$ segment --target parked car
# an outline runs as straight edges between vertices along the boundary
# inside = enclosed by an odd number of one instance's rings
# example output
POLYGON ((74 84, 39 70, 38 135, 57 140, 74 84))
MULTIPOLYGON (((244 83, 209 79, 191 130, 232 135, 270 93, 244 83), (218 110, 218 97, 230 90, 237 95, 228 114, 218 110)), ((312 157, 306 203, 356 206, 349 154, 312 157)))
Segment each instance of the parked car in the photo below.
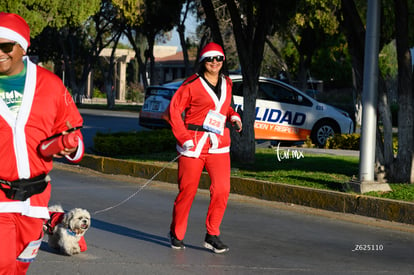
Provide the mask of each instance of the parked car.
MULTIPOLYGON (((354 128, 353 122, 346 112, 324 103, 319 102, 310 96, 290 85, 275 79, 269 78, 259 77, 259 88, 256 103, 256 114, 254 127, 256 140, 293 141, 304 141, 309 136, 314 144, 320 147, 324 146, 328 137, 338 133, 352 133, 354 128)), ((179 81, 160 86, 149 86, 146 92, 144 105, 140 114, 140 125, 147 127, 168 127, 167 123, 161 117, 168 105, 169 101, 176 90, 183 82, 179 81)), ((243 109, 243 99, 242 95, 243 85, 243 80, 241 75, 229 75, 233 82, 233 91, 234 109, 242 115, 243 109)))
POLYGON ((171 82, 163 85, 157 86, 149 86, 146 90, 145 94, 144 103, 140 112, 139 117, 139 125, 149 128, 160 128, 169 127, 169 124, 162 117, 163 114, 168 106, 173 95, 182 83, 182 79, 181 81, 171 82))

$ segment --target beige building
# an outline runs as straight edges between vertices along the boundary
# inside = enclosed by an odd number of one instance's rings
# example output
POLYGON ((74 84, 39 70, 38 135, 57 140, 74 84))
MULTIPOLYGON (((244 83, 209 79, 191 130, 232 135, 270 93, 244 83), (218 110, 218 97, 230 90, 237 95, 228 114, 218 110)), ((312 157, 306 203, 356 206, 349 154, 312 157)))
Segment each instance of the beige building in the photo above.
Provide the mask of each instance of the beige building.
MULTIPOLYGON (((161 84, 177 79, 186 77, 185 72, 185 68, 183 54, 182 52, 177 52, 178 47, 174 46, 154 46, 155 67, 154 70, 155 83, 161 84)), ((115 53, 115 71, 114 69, 115 78, 114 88, 116 91, 116 100, 123 101, 125 100, 126 90, 126 71, 127 65, 135 56, 135 51, 128 49, 117 49, 115 53)), ((88 81, 87 98, 92 98, 93 90, 93 73, 90 73, 88 81)), ((109 60, 112 50, 111 48, 105 48, 100 55, 101 57, 109 60)), ((190 57, 190 65, 193 67, 195 59, 190 57)))

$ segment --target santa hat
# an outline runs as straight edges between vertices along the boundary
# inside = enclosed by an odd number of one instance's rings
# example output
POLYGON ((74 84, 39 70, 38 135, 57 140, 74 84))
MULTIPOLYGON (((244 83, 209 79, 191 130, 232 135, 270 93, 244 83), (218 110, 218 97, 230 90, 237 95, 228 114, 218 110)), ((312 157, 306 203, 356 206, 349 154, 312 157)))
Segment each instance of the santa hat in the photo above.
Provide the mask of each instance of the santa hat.
POLYGON ((201 50, 200 55, 199 62, 201 62, 207 57, 218 56, 222 56, 225 58, 224 52, 221 46, 220 45, 213 42, 210 42, 201 50))
POLYGON ((0 38, 8 39, 16 42, 21 45, 22 48, 26 51, 30 44, 30 29, 28 25, 24 19, 18 15, 10 13, 0 12, 0 38))

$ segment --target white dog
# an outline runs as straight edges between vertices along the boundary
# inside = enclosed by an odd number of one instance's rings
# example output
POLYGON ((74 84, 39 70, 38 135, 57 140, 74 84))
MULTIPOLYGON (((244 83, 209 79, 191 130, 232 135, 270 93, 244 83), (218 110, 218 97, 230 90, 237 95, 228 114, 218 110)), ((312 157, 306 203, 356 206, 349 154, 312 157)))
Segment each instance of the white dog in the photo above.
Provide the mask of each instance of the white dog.
POLYGON ((84 239, 84 235, 91 225, 91 219, 90 214, 87 210, 79 208, 73 209, 66 213, 60 205, 54 205, 49 207, 49 211, 51 218, 45 226, 45 230, 48 235, 48 245, 52 248, 60 250, 64 255, 73 255, 81 252, 86 251, 87 247, 84 239))

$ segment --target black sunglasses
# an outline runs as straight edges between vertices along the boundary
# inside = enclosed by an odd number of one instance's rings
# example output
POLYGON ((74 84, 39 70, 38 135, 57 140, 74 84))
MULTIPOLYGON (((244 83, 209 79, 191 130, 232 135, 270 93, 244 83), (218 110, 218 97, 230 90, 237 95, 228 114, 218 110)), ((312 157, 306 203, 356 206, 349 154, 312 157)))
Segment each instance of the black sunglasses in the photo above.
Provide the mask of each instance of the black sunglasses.
POLYGON ((16 43, 18 42, 8 42, 4 43, 0 43, 0 50, 4 53, 11 53, 9 52, 13 51, 13 49, 14 45, 18 44, 16 43))
POLYGON ((209 56, 211 57, 206 57, 204 60, 204 61, 209 62, 213 62, 213 60, 216 60, 218 62, 222 62, 224 60, 224 56, 209 56))

